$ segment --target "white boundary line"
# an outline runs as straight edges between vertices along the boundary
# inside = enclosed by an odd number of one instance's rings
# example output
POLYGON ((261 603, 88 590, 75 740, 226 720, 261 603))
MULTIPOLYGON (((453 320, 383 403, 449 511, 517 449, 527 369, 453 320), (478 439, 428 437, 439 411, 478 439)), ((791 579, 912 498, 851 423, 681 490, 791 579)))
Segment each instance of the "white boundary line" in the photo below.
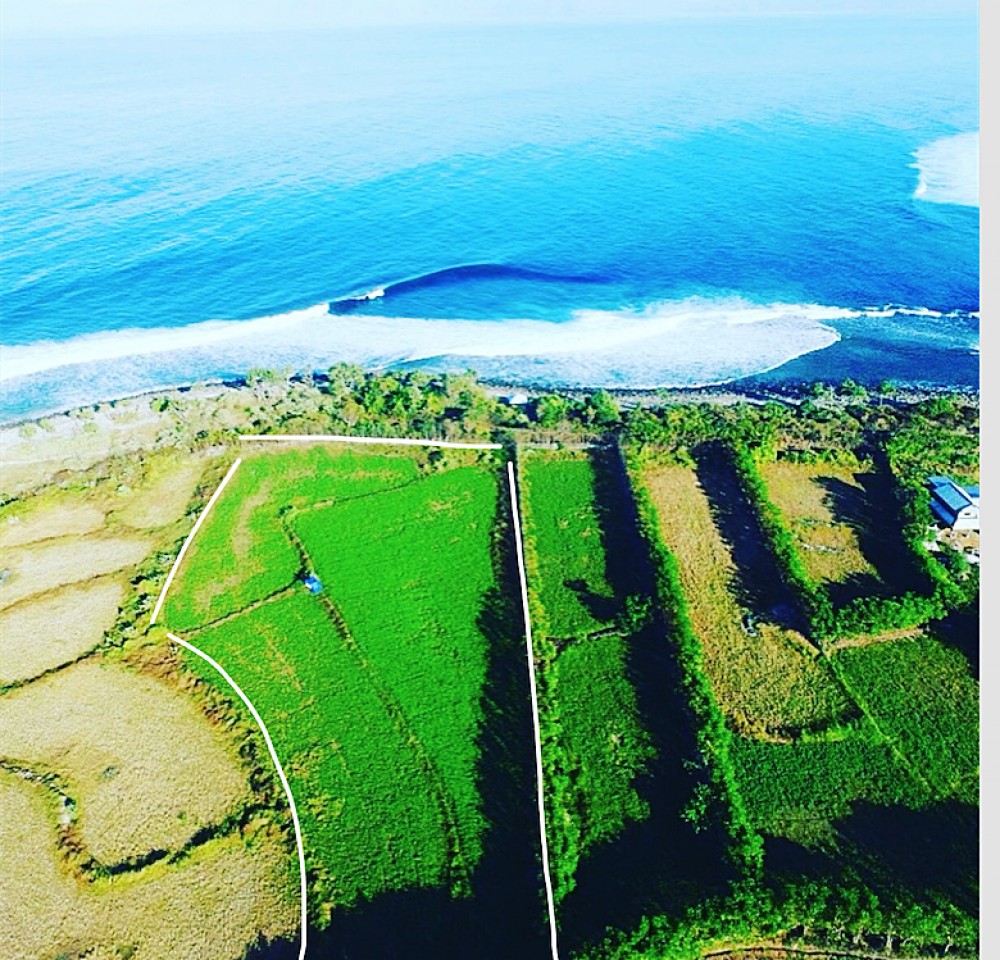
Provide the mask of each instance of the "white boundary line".
POLYGON ((329 442, 409 446, 460 449, 491 450, 502 449, 502 445, 497 443, 469 443, 427 440, 414 438, 398 438, 366 437, 342 435, 292 435, 240 435, 239 439, 245 441, 268 441, 329 442))
POLYGON ((531 625, 517 491, 513 463, 508 461, 507 470, 516 545, 521 595, 525 628, 531 702, 534 730, 537 790, 537 799, 542 856, 543 875, 546 893, 550 933, 551 953, 553 960, 559 960, 554 898, 550 871, 546 827, 542 757, 538 707, 531 625))
POLYGON ((168 591, 186 552, 195 535, 224 489, 241 463, 241 458, 237 458, 202 511, 184 542, 178 554, 162 588, 150 620, 150 627, 154 624, 159 616, 168 591))
POLYGON ((210 656, 195 646, 168 631, 167 636, 174 642, 193 652, 207 662, 220 673, 238 695, 249 710, 260 729, 286 795, 293 821, 297 847, 300 875, 301 913, 301 930, 299 960, 304 960, 307 946, 307 883, 304 851, 301 830, 294 798, 288 781, 278 758, 268 731, 261 717, 247 696, 220 664, 210 656))

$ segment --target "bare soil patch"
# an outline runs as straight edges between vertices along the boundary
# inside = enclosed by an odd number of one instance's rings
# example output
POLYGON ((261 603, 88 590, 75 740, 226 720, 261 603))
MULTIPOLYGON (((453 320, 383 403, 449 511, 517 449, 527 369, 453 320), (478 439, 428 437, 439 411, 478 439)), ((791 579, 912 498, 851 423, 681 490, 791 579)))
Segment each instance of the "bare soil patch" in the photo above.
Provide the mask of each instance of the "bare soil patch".
POLYGON ((30 599, 0 612, 0 685, 26 680, 80 657, 101 641, 105 632, 113 625, 125 591, 122 584, 110 577, 76 585, 72 585, 34 599, 30 599))

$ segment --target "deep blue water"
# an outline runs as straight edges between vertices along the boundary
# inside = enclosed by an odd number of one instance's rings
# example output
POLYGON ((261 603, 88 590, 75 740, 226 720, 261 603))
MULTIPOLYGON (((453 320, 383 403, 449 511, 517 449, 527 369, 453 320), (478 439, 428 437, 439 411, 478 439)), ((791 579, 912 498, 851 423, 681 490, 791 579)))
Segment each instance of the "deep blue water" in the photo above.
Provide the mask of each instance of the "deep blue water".
POLYGON ((645 386, 709 382, 762 373, 975 385, 978 374, 978 237, 978 207, 915 198, 914 151, 934 141, 978 129, 976 22, 834 18, 680 21, 655 25, 353 31, 316 35, 4 41, 3 203, 1 416, 8 418, 157 386, 237 373, 250 364, 324 367, 337 360, 475 367, 487 376, 536 382, 645 386), (889 303, 912 309, 889 317, 870 312, 889 303))

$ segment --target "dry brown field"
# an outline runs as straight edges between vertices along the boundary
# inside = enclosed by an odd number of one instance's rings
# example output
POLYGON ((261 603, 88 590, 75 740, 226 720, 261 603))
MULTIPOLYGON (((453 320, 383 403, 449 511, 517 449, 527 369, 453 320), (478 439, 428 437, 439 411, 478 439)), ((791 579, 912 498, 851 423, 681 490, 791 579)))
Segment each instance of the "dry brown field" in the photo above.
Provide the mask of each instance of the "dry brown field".
POLYGON ((160 863, 141 871, 91 883, 70 875, 60 858, 54 826, 43 789, 0 770, 0 918, 0 955, 6 960, 27 960, 129 958, 133 960, 239 960, 249 943, 295 934, 298 925, 297 902, 290 894, 289 853, 283 842, 262 825, 245 836, 234 834, 209 841, 175 864, 160 863))
POLYGON ((100 507, 77 496, 65 494, 55 497, 47 497, 25 502, 7 510, 0 522, 0 549, 8 549, 55 537, 87 534, 99 530, 105 522, 105 512, 100 507))
POLYGON ((751 621, 750 612, 739 602, 736 584, 737 571, 730 546, 722 536, 714 520, 710 504, 693 468, 657 465, 644 468, 643 480, 656 505, 663 541, 677 560, 693 628, 703 646, 705 667, 720 706, 737 731, 752 737, 784 737, 804 728, 813 728, 837 722, 854 709, 829 669, 801 634, 773 623, 751 621))
POLYGON ((205 460, 192 457, 182 459, 171 455, 150 457, 147 467, 147 475, 141 485, 130 493, 125 503, 114 514, 115 518, 130 527, 140 530, 159 529, 172 523, 184 515, 205 469, 205 460))
POLYGON ((110 576, 79 584, 71 585, 16 604, 0 612, 0 686, 24 681, 79 658, 98 644, 114 623, 125 592, 124 584, 110 576))
POLYGON ((858 575, 877 579, 878 573, 862 552, 858 535, 865 507, 866 493, 858 479, 859 472, 843 466, 824 464, 803 464, 784 461, 763 463, 760 469, 773 502, 782 512, 796 540, 803 563, 811 578, 819 582, 841 582, 858 575))
POLYGON ((195 704, 165 682, 135 672, 123 666, 88 659, 0 696, 0 757, 35 771, 57 774, 76 805, 79 833, 87 852, 102 864, 110 865, 158 850, 174 850, 186 843, 203 826, 215 824, 249 798, 249 790, 235 750, 222 731, 211 726, 195 704))
POLYGON ((136 565, 150 553, 151 543, 147 537, 134 534, 123 536, 62 537, 4 551, 3 567, 9 573, 0 587, 0 609, 4 609, 26 598, 43 594, 68 584, 77 583, 136 565))

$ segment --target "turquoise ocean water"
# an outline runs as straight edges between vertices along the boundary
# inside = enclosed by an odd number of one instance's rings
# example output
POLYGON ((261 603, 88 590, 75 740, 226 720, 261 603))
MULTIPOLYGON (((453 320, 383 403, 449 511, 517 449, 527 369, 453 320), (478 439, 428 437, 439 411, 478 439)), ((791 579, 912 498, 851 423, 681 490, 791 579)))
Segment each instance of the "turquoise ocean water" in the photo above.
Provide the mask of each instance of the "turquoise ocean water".
POLYGON ((703 384, 748 377, 882 380, 969 386, 978 383, 978 221, 970 135, 977 130, 977 24, 973 21, 830 18, 688 20, 651 25, 359 30, 314 34, 3 41, 3 102, 0 417, 8 419, 170 384, 236 375, 252 365, 323 369, 339 359, 382 365, 472 368, 503 381, 623 387, 703 384))

